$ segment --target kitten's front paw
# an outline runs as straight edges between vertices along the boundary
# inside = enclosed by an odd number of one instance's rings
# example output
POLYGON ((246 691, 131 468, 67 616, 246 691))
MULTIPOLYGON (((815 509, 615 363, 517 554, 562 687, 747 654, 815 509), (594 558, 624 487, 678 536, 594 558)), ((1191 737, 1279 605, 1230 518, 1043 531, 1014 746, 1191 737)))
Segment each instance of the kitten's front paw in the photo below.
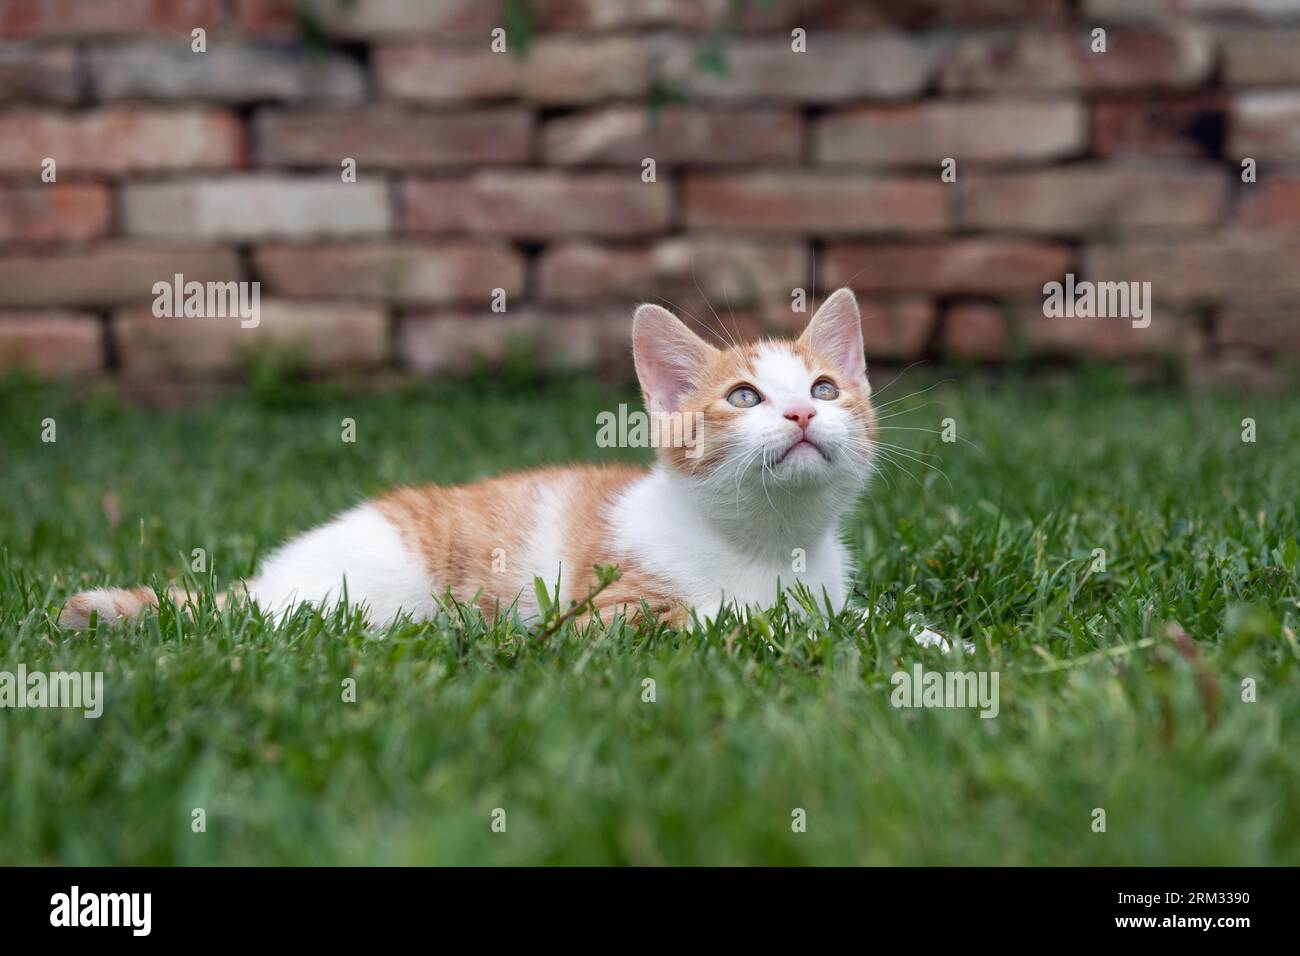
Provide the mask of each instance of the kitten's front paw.
MULTIPOLYGON (((938 647, 943 654, 949 654, 954 646, 963 653, 973 653, 975 649, 973 642, 962 640, 954 640, 943 634, 930 628, 916 620, 917 615, 911 615, 908 619, 912 637, 921 647, 938 647)), ((880 612, 880 608, 867 607, 850 608, 859 618, 864 627, 875 612, 880 612)))
POLYGON ((975 649, 973 642, 959 639, 955 640, 927 627, 922 627, 919 631, 913 633, 914 640, 923 647, 938 647, 943 654, 948 654, 954 647, 963 653, 973 653, 975 649))
POLYGON ((86 591, 75 594, 68 599, 58 618, 60 627, 71 629, 87 629, 93 614, 101 624, 111 623, 121 619, 138 617, 146 607, 156 607, 158 602, 155 592, 149 588, 120 589, 112 588, 86 591))
POLYGON ((110 622, 117 619, 119 615, 108 592, 103 590, 77 593, 68 599, 59 616, 58 622, 61 627, 72 629, 84 629, 89 627, 92 615, 97 615, 100 622, 110 622))

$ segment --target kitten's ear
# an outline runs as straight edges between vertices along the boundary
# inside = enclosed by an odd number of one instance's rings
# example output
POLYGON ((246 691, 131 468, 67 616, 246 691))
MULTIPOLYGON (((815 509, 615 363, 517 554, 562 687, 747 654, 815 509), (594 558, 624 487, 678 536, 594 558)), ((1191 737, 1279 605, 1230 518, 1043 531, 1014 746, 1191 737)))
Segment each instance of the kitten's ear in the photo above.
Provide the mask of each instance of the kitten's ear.
POLYGON ((668 412, 678 411, 682 397, 695 387, 713 359, 718 355, 717 350, 702 340, 669 311, 657 305, 646 303, 636 309, 633 322, 633 347, 635 367, 648 408, 659 407, 668 412))
POLYGON ((828 297, 812 318, 798 341, 816 353, 832 361, 841 374, 853 381, 866 381, 866 365, 859 310, 853 292, 847 288, 840 288, 828 297))

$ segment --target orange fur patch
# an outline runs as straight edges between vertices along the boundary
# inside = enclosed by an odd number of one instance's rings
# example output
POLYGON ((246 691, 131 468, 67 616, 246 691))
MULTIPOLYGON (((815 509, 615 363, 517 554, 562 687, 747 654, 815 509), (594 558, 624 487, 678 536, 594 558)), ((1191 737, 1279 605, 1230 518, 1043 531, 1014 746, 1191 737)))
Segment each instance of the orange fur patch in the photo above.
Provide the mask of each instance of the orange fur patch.
POLYGON ((667 610, 671 602, 664 589, 613 552, 607 510, 616 495, 645 471, 635 467, 582 465, 522 472, 463 486, 445 487, 431 485, 400 489, 378 499, 374 505, 397 527, 406 544, 421 556, 436 585, 463 603, 474 602, 489 619, 510 606, 523 592, 532 593, 534 568, 521 566, 522 558, 527 555, 540 501, 548 486, 564 486, 567 500, 560 545, 562 572, 561 602, 583 599, 597 582, 592 568, 599 564, 619 564, 624 576, 600 594, 594 605, 601 611, 637 606, 642 599, 657 610, 667 610))

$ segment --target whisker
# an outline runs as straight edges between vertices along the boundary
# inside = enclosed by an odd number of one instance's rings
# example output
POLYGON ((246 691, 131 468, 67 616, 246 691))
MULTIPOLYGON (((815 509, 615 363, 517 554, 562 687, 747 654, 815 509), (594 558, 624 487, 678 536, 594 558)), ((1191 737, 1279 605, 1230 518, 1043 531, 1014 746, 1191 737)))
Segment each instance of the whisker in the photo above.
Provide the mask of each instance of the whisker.
POLYGON ((887 408, 913 397, 924 394, 942 385, 947 384, 953 381, 952 379, 943 379, 925 388, 893 400, 874 406, 878 409, 887 408))
POLYGON ((737 338, 743 338, 743 335, 739 327, 731 307, 729 296, 729 284, 724 279, 723 289, 725 302, 731 319, 733 330, 735 331, 737 338))
POLYGON ((921 359, 912 363, 899 372, 893 379, 879 389, 874 391, 874 396, 881 394, 898 381, 910 370, 920 365, 927 364, 927 359, 921 359))
MULTIPOLYGON (((690 269, 693 282, 702 299, 724 332, 731 338, 730 334, 700 285, 696 276, 694 267, 693 254, 690 259, 690 269)), ((731 347, 736 348, 740 347, 734 339, 731 339, 731 347)))
POLYGON ((877 439, 865 439, 851 435, 846 437, 842 440, 851 446, 870 448, 881 447, 894 449, 912 454, 934 457, 939 456, 939 452, 931 452, 920 449, 888 442, 877 439))
POLYGON ((725 348, 731 347, 730 343, 719 335, 714 329, 692 312, 673 302, 665 297, 659 296, 657 298, 674 309, 680 314, 682 314, 696 322, 702 329, 712 335, 725 348))
POLYGON ((900 445, 893 444, 886 442, 876 441, 874 444, 878 447, 882 447, 901 452, 904 452, 928 458, 938 457, 938 452, 927 452, 900 445))
POLYGON ((780 512, 776 507, 771 498, 766 485, 766 475, 768 471, 767 458, 767 449, 764 447, 762 456, 763 464, 763 469, 760 473, 760 483, 769 505, 779 516, 780 512))
MULTIPOLYGON (((926 428, 914 426, 907 426, 889 425, 887 426, 878 426, 878 430, 908 430, 925 432, 936 435, 943 435, 940 430, 926 428)), ((981 446, 959 435, 954 438, 971 446, 982 454, 987 454, 981 446)))
POLYGON ((939 404, 937 401, 931 400, 915 407, 896 410, 887 415, 876 416, 876 422, 888 420, 915 412, 933 405, 939 404))
MULTIPOLYGON (((842 287, 846 287, 851 289, 853 281, 871 266, 864 266, 853 274, 845 281, 839 284, 842 287)), ((815 248, 814 251, 814 280, 815 278, 815 248)))
POLYGON ((880 457, 885 461, 896 467, 914 481, 924 491, 924 485, 914 474, 899 462, 893 459, 887 451, 880 451, 880 457))
POLYGON ((810 315, 816 315, 816 309, 815 293, 817 286, 816 250, 814 245, 810 245, 810 249, 812 264, 812 269, 811 284, 809 293, 810 301, 810 315))
POLYGON ((955 490, 950 479, 944 470, 930 462, 913 456, 895 446, 895 447, 883 449, 879 453, 884 456, 888 456, 897 455, 921 465, 929 468, 941 475, 951 490, 955 490))
POLYGON ((886 472, 880 469, 869 468, 869 473, 867 476, 868 479, 875 474, 879 474, 892 493, 894 488, 886 472))

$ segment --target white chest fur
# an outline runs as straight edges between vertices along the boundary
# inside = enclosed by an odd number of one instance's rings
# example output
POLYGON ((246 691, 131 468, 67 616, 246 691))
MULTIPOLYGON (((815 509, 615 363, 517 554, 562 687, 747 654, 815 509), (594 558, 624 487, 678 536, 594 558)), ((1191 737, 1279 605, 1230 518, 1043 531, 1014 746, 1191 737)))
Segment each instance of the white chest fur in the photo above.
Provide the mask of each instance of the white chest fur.
POLYGON ((707 616, 715 613, 724 603, 770 607, 777 596, 778 586, 788 589, 802 581, 821 602, 823 591, 837 610, 847 600, 848 555, 839 540, 835 521, 787 525, 757 509, 748 525, 750 534, 739 531, 730 513, 722 523, 709 515, 709 502, 688 492, 681 480, 658 469, 629 487, 611 508, 615 550, 666 583, 707 616))

